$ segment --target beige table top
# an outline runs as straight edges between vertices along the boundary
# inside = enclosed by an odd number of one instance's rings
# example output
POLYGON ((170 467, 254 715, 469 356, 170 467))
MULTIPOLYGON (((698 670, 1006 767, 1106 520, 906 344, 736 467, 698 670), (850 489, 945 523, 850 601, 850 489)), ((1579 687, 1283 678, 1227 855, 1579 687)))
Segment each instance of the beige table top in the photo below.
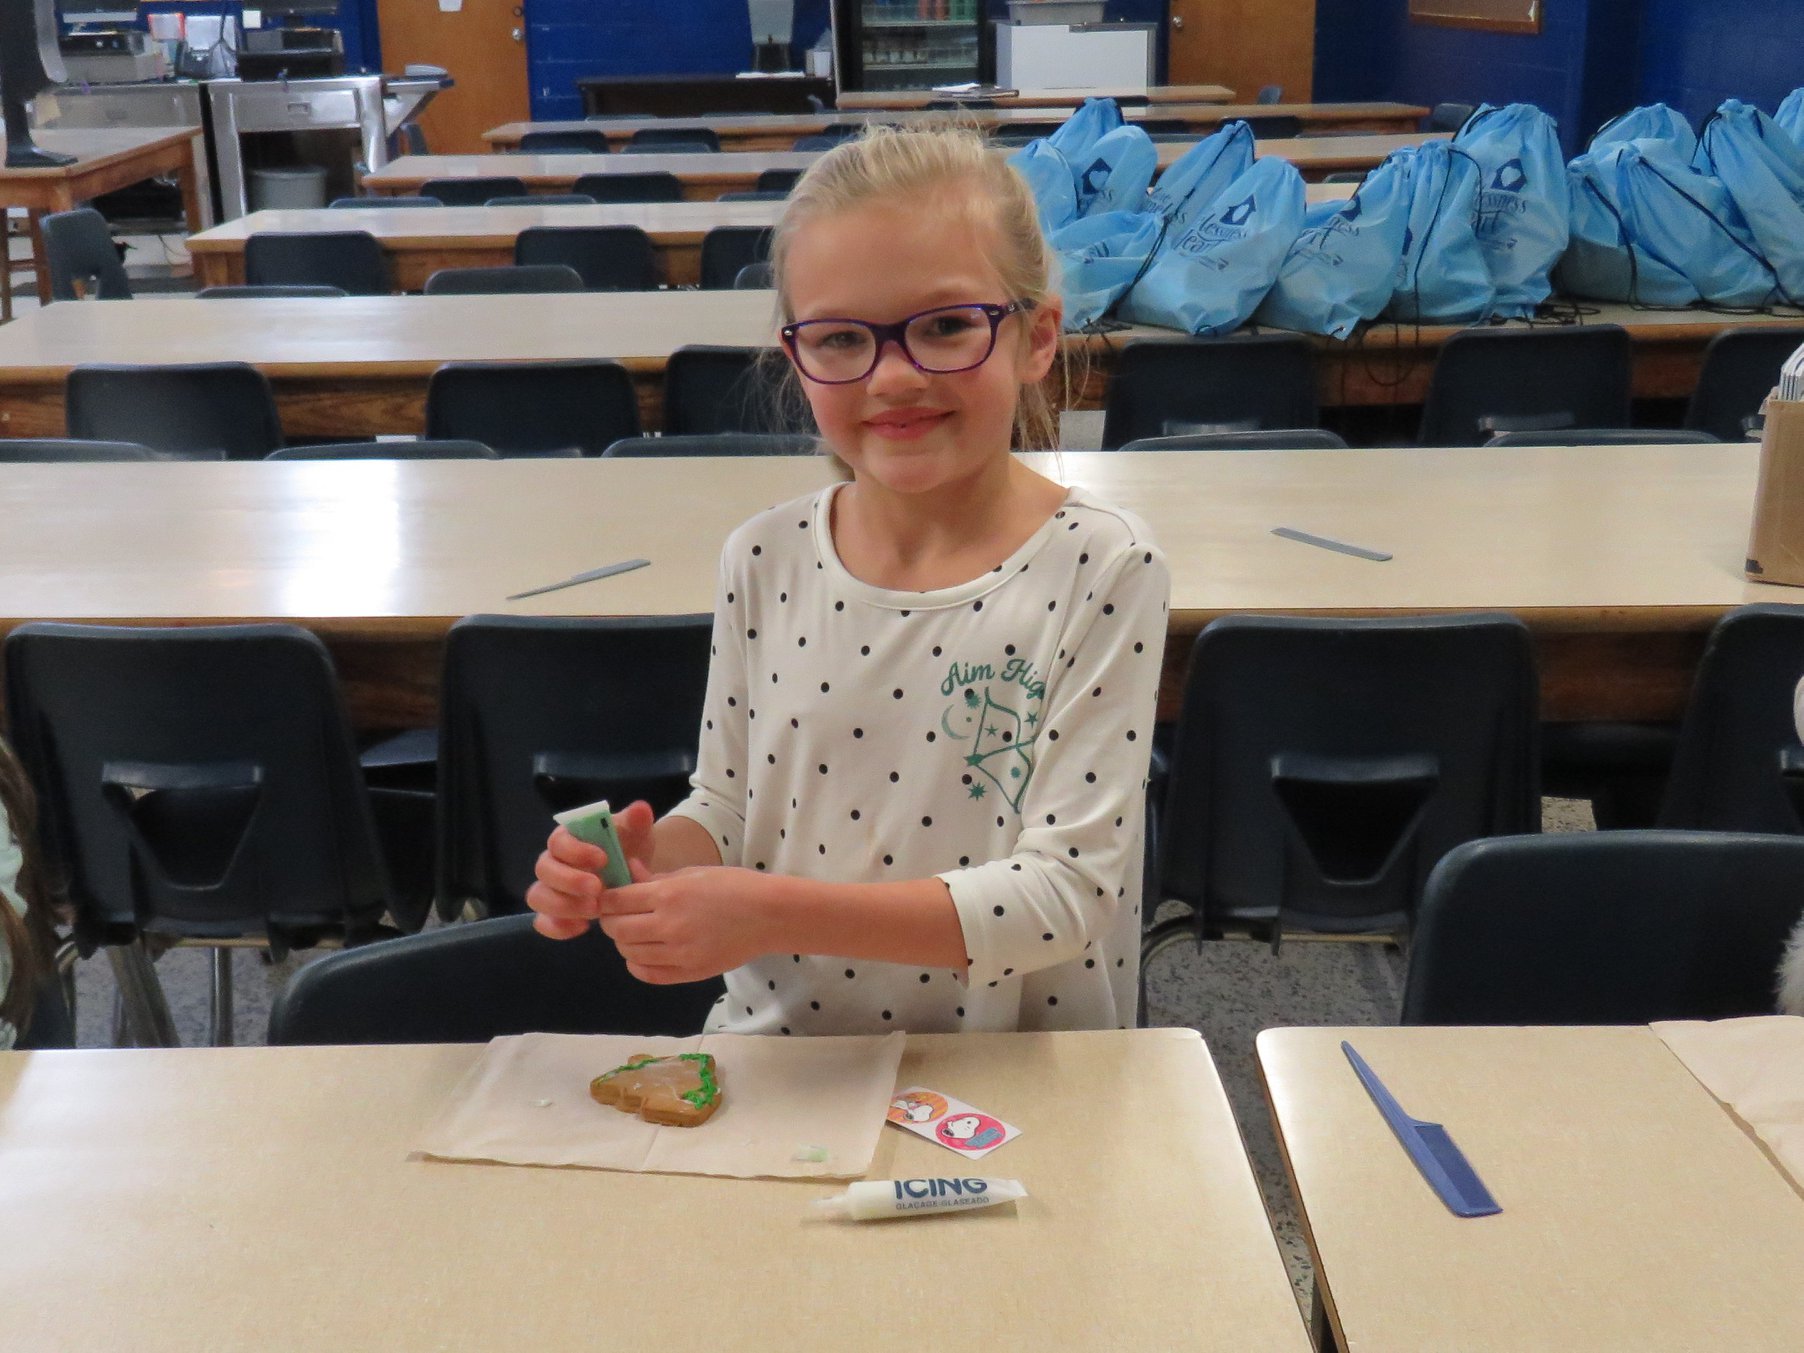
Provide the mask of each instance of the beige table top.
MULTIPOLYGON (((826 462, 804 456, 745 460, 206 463, 0 466, 0 625, 25 620, 294 620, 326 633, 440 633, 451 618, 486 610, 530 614, 676 614, 711 610, 719 547, 745 517, 830 482, 826 462), (510 604, 508 594, 632 556, 652 560, 650 568, 510 604)), ((1173 630, 1192 632, 1217 615, 1238 612, 1357 614, 1505 608, 1543 632, 1693 631, 1732 607, 1755 600, 1797 601, 1796 590, 1746 582, 1741 575, 1756 469, 1754 446, 1249 453, 1066 453, 1041 468, 1141 515, 1171 560, 1173 630), (1381 565, 1270 535, 1280 525, 1394 553, 1381 565)))
MULTIPOLYGON (((619 118, 510 122, 485 132, 482 140, 503 147, 517 146, 525 133, 540 131, 599 131, 616 144, 627 141, 638 130, 714 130, 724 146, 752 139, 795 137, 817 134, 832 124, 866 124, 935 125, 951 118, 963 124, 1007 130, 1014 123, 1045 123, 1058 115, 1047 108, 1014 105, 963 110, 955 114, 918 110, 829 110, 823 113, 789 114, 718 114, 676 118, 619 118)), ((1125 122, 1179 119, 1207 129, 1238 118, 1294 117, 1313 127, 1376 121, 1417 121, 1430 111, 1418 105, 1382 101, 1363 102, 1260 104, 1176 103, 1121 108, 1125 122)))
MULTIPOLYGON (((404 156, 363 177, 369 191, 410 191, 431 179, 517 177, 530 189, 566 189, 585 174, 613 175, 663 171, 693 185, 752 179, 765 170, 807 170, 823 152, 769 151, 744 152, 726 151, 670 154, 505 154, 404 156)), ((1444 133, 1410 133, 1268 139, 1256 142, 1256 156, 1285 158, 1302 170, 1373 167, 1396 149, 1449 138, 1444 133)), ((1159 167, 1170 167, 1194 143, 1161 141, 1157 146, 1159 167)))
MULTIPOLYGON (((266 210, 250 213, 189 237, 186 245, 192 253, 241 251, 250 234, 269 232, 326 232, 352 230, 369 232, 391 249, 437 247, 449 241, 495 246, 509 244, 527 228, 632 225, 644 229, 656 243, 697 242, 708 230, 721 225, 773 226, 785 207, 783 201, 702 202, 393 209, 355 208, 266 210)), ((1355 189, 1351 184, 1310 184, 1305 186, 1309 203, 1346 199, 1355 189)))
MULTIPOLYGON (((1023 89, 1008 95, 995 95, 995 103, 1006 106, 1075 107, 1090 98, 1145 99, 1153 103, 1229 103, 1235 92, 1223 86, 1208 84, 1156 86, 1104 86, 1081 88, 1023 89)), ((948 95, 927 90, 902 90, 898 91, 842 91, 836 100, 841 109, 900 109, 923 108, 928 102, 947 100, 948 95)))
POLYGON ((1743 1353, 1794 1353, 1804 1326, 1804 1199, 1649 1028, 1269 1029, 1258 1036, 1258 1052, 1295 1193, 1300 1198, 1328 1309, 1343 1349, 1532 1353, 1569 1348, 1594 1353, 1692 1353, 1717 1347, 1743 1353), (1495 1217, 1462 1220, 1450 1214, 1423 1181, 1374 1107, 1338 1046, 1343 1037, 1355 1044, 1408 1113, 1444 1124, 1505 1210, 1495 1217))
MULTIPOLYGON (((254 1348, 276 1353, 707 1348, 715 1353, 917 1352, 937 1329, 968 1348, 1182 1348, 1203 1353, 1306 1353, 1309 1343, 1240 1140, 1206 1049, 1190 1030, 910 1038, 899 1083, 924 1083, 973 1101, 1025 1129, 982 1170, 1022 1180, 1031 1196, 1012 1207, 904 1224, 821 1223, 809 1203, 843 1185, 410 1161, 410 1143, 481 1049, 453 1046, 0 1053, 0 1215, 7 1217, 6 1344, 17 1351, 118 1347, 124 1330, 135 1353, 254 1348)), ((950 1152, 899 1130, 883 1130, 872 1178, 960 1173, 950 1152)))
POLYGON ((32 138, 42 149, 77 156, 77 161, 71 165, 11 168, 0 165, 0 179, 56 179, 88 174, 176 144, 186 144, 202 133, 200 127, 173 127, 33 130, 32 138))

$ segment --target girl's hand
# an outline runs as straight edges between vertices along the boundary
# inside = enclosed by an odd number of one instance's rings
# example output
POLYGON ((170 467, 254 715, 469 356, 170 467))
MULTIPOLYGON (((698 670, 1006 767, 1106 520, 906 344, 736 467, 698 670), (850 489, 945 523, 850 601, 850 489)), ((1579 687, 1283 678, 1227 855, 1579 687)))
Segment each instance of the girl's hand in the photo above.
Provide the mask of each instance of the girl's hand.
MULTIPOLYGON (((598 904, 606 886, 598 875, 608 859, 604 849, 579 839, 561 825, 555 828, 535 866, 536 881, 529 889, 524 900, 536 914, 535 929, 550 938, 567 939, 582 935, 598 914, 598 904)), ((633 863, 651 858, 653 847, 653 812, 645 801, 636 801, 614 816, 614 824, 631 870, 633 863)))
POLYGON ((634 885, 601 895, 596 911, 602 928, 616 944, 633 976, 649 984, 687 983, 717 976, 770 951, 768 917, 780 883, 776 877, 759 871, 721 866, 688 868, 665 874, 652 874, 632 860, 634 885))

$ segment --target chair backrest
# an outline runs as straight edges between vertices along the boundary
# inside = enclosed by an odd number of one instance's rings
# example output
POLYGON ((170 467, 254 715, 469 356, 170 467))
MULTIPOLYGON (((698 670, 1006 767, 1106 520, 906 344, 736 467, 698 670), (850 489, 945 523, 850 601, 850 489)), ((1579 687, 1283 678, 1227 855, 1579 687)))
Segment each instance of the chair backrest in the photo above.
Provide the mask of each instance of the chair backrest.
POLYGON ((586 129, 531 130, 520 137, 519 148, 522 153, 608 153, 610 149, 609 139, 604 131, 586 129))
POLYGON ((767 227, 741 226, 717 226, 707 231, 703 239, 700 258, 700 285, 702 289, 731 289, 740 270, 754 262, 768 261, 773 230, 767 227))
POLYGON ((656 249, 647 233, 635 225, 578 227, 532 227, 516 236, 515 259, 516 265, 561 264, 575 270, 583 287, 593 291, 654 291, 662 280, 656 249))
POLYGON ((315 943, 322 932, 369 932, 391 903, 344 709, 330 659, 318 637, 291 625, 120 627, 32 623, 15 628, 4 644, 6 701, 14 746, 41 798, 41 842, 75 909, 75 934, 82 945, 120 942, 145 929, 212 938, 265 933, 277 947, 315 943))
POLYGON ((657 127, 647 127, 635 130, 629 139, 630 146, 685 147, 691 144, 697 144, 711 151, 720 151, 719 135, 712 128, 702 127, 665 128, 657 127))
POLYGON ((423 129, 417 122, 406 122, 394 133, 402 155, 425 155, 429 153, 428 142, 423 129))
POLYGON ((261 285, 222 285, 201 288, 196 294, 197 298, 218 300, 235 299, 311 298, 340 298, 349 295, 342 287, 323 284, 261 285))
POLYGON ((1529 632, 1519 620, 1499 614, 1371 620, 1229 616, 1205 627, 1192 650, 1161 825, 1160 897, 1188 900, 1205 928, 1219 915, 1321 930, 1396 930, 1404 928, 1433 863, 1459 842, 1484 836, 1535 831, 1539 828, 1538 687, 1529 632))
POLYGON ((1320 428, 1295 428, 1165 436, 1139 439, 1125 444, 1118 449, 1125 451, 1247 451, 1313 449, 1348 450, 1348 444, 1335 433, 1320 428))
POLYGON ((536 263, 524 265, 441 269, 429 275, 423 289, 425 295, 456 294, 462 295, 550 293, 578 292, 584 289, 583 280, 575 269, 563 263, 536 263))
POLYGON ((1294 139, 1302 133, 1302 123, 1300 118, 1293 116, 1257 116, 1245 119, 1254 136, 1259 139, 1267 140, 1278 139, 1294 139))
POLYGON ((1474 104, 1461 102, 1444 102, 1434 106, 1424 123, 1424 130, 1431 132, 1458 132, 1477 110, 1474 104))
POLYGON ((1318 421, 1314 347, 1300 334, 1269 334, 1249 337, 1131 341, 1123 348, 1107 390, 1101 446, 1106 449, 1143 438, 1196 433, 1311 427, 1318 421))
POLYGON ((19 1032, 15 1048, 20 1051, 73 1049, 76 1045, 74 1023, 59 980, 40 981, 29 1021, 19 1032))
POLYGON ((820 450, 819 438, 804 434, 713 433, 709 434, 646 436, 624 439, 611 445, 603 454, 609 458, 749 456, 772 455, 813 455, 820 450))
POLYGON ((699 1033, 709 1009, 725 986, 720 980, 670 986, 644 984, 630 975, 614 944, 597 928, 569 941, 548 940, 533 930, 530 916, 503 916, 390 940, 322 957, 297 971, 273 1003, 268 1030, 269 1044, 472 1043, 528 1032, 684 1036, 699 1033))
POLYGON ((1337 171, 1324 175, 1321 182, 1331 184, 1362 184, 1367 176, 1367 171, 1353 170, 1351 171, 1337 171))
POLYGON ((493 207, 535 207, 573 205, 595 205, 595 199, 585 194, 572 192, 555 194, 530 194, 491 198, 485 205, 493 207))
POLYGON ((1280 103, 1283 99, 1283 86, 1274 84, 1270 84, 1259 88, 1254 101, 1261 105, 1271 105, 1280 103))
POLYGON ((778 201, 785 200, 789 194, 787 190, 748 190, 744 191, 722 193, 717 200, 722 202, 733 201, 778 201))
POLYGON ((1574 446, 1716 444, 1718 439, 1706 433, 1669 429, 1611 428, 1574 428, 1553 432, 1505 432, 1494 435, 1484 444, 1489 447, 1543 447, 1574 446))
POLYGON ((737 290, 757 290, 770 289, 774 283, 774 271, 769 261, 757 261, 742 267, 734 278, 733 287, 737 290))
POLYGON ((584 174, 575 180, 572 191, 588 196, 598 203, 677 202, 684 200, 683 184, 675 175, 665 171, 584 174))
MULTIPOLYGON (((997 100, 988 98, 957 99, 929 99, 924 106, 926 111, 954 111, 962 109, 980 109, 997 107, 997 100)), ((1117 103, 1127 103, 1127 99, 1118 99, 1117 103)))
POLYGON ((47 215, 41 221, 41 233, 50 279, 52 300, 74 300, 86 295, 106 300, 132 298, 132 292, 122 260, 104 217, 96 209, 84 208, 47 215))
POLYGON ((792 144, 792 150, 799 152, 823 152, 833 149, 845 138, 836 136, 821 134, 810 134, 795 138, 792 144))
POLYGON ((1403 1024, 1642 1024, 1667 1019, 1708 1020, 1774 1013, 1776 975, 1787 936, 1804 913, 1804 841, 1795 837, 1664 831, 1609 831, 1513 837, 1471 842, 1451 850, 1429 877, 1412 942, 1402 1012, 1403 1024))
POLYGON ((710 651, 710 616, 600 618, 466 617, 448 631, 440 702, 438 875, 440 915, 456 915, 469 899, 490 915, 519 911, 556 811, 605 798, 618 808, 643 797, 661 815, 687 795, 700 730, 710 651))
POLYGON ((271 453, 264 459, 274 461, 323 460, 396 460, 499 459, 498 453, 484 444, 470 440, 419 439, 410 441, 352 442, 291 446, 271 453))
POLYGON ((760 192, 780 192, 787 195, 799 180, 802 171, 783 169, 770 169, 761 172, 755 182, 755 189, 760 192))
POLYGON ((788 365, 772 350, 721 345, 684 345, 672 351, 665 368, 662 431, 675 436, 733 432, 754 433, 795 433, 806 429, 795 426, 802 413, 782 398, 788 365))
POLYGON ((622 148, 623 153, 660 155, 681 154, 710 154, 718 152, 719 147, 699 138, 687 137, 665 141, 641 142, 630 142, 622 148))
POLYGON ((491 447, 503 456, 596 456, 619 438, 638 435, 640 428, 637 397, 631 374, 620 364, 609 360, 531 363, 449 363, 438 368, 429 381, 426 403, 426 437, 433 439, 475 440, 491 447))
POLYGON ((399 208, 404 209, 441 207, 447 204, 437 198, 423 195, 395 196, 373 195, 360 197, 356 196, 336 198, 327 205, 332 209, 399 208))
POLYGON ((420 191, 422 195, 439 199, 445 206, 480 206, 499 196, 527 196, 528 190, 522 179, 516 176, 493 176, 489 177, 432 179, 422 184, 420 191))
POLYGON ((212 455, 182 455, 153 449, 135 442, 91 440, 68 438, 45 438, 41 439, 0 439, 0 463, 141 461, 154 462, 185 460, 223 459, 223 453, 212 455))
POLYGON ((1445 341, 1436 360, 1422 414, 1417 443, 1424 446, 1480 446, 1498 432, 1623 427, 1629 425, 1632 348, 1627 331, 1612 323, 1555 329, 1463 329, 1445 341))
POLYGON ((1657 825, 1670 828, 1781 834, 1804 834, 1804 745, 1800 744, 1794 717, 1794 692, 1804 672, 1804 606, 1763 603, 1741 607, 1724 616, 1713 628, 1696 671, 1657 825))
POLYGON ((1751 326, 1720 331, 1710 342, 1685 415, 1685 428, 1711 433, 1721 441, 1744 441, 1750 421, 1758 415, 1764 400, 1777 384, 1780 368, 1791 353, 1804 344, 1804 326, 1751 326))
POLYGON ((284 444, 278 412, 268 378, 246 363, 224 362, 159 366, 82 365, 72 369, 65 381, 66 424, 71 437, 87 440, 134 441, 159 450, 193 458, 260 459, 284 444))
POLYGON ((334 231, 330 232, 257 232, 246 238, 244 254, 245 282, 254 285, 332 285, 351 295, 385 295, 395 290, 388 260, 379 241, 366 231, 334 231))

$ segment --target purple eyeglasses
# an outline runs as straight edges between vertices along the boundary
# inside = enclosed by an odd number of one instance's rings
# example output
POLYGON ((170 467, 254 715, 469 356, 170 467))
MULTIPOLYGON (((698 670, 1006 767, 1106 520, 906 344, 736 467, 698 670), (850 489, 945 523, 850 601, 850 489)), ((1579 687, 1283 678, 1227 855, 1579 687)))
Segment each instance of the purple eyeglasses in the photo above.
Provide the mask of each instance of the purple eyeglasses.
POLYGON ((893 341, 916 370, 931 374, 950 374, 980 367, 993 352, 1001 323, 1010 315, 1032 310, 1033 302, 1013 301, 1005 304, 973 303, 936 307, 888 324, 845 318, 823 318, 786 324, 780 331, 782 341, 802 375, 817 383, 834 385, 861 382, 874 371, 886 343, 893 341))

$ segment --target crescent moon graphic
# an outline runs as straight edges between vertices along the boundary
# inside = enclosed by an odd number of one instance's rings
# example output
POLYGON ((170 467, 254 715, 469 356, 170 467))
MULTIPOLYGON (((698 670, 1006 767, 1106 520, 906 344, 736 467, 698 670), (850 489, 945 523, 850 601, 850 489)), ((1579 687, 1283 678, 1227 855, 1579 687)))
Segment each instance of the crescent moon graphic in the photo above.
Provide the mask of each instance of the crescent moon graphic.
POLYGON ((968 735, 961 735, 953 731, 950 727, 948 721, 950 709, 942 711, 942 730, 950 737, 956 740, 968 740, 968 735))

